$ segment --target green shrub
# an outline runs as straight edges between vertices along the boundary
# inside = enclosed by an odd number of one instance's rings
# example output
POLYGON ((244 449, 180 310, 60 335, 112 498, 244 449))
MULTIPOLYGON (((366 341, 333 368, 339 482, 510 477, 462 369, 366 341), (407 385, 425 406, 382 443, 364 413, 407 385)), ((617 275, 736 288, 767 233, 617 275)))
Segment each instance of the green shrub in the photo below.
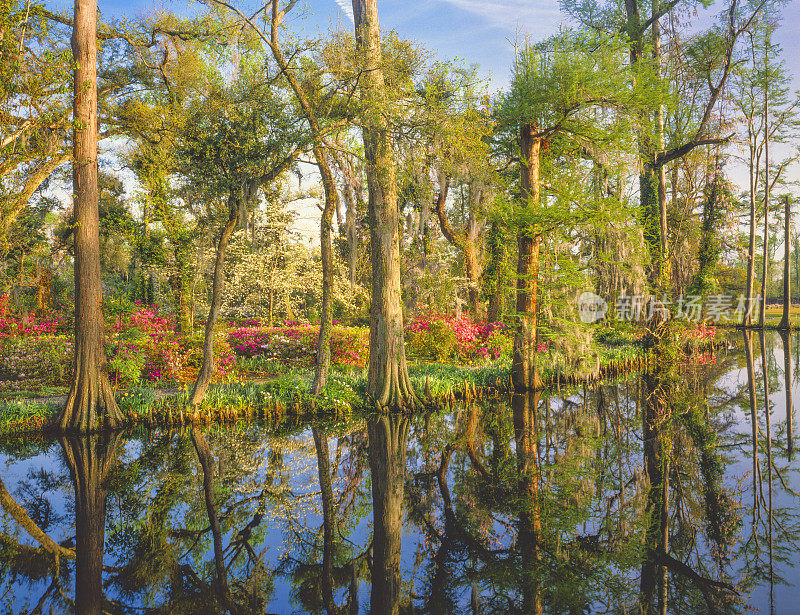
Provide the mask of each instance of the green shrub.
POLYGON ((17 391, 45 386, 65 385, 70 383, 73 370, 72 366, 73 342, 72 336, 53 335, 6 338, 0 342, 0 393, 17 391))
POLYGON ((444 322, 440 320, 432 322, 428 330, 424 330, 407 332, 406 347, 406 352, 409 357, 424 361, 438 362, 451 360, 456 357, 457 343, 456 333, 444 322))
POLYGON ((138 345, 125 343, 119 345, 115 351, 113 356, 109 361, 109 369, 111 377, 115 384, 124 388, 134 386, 140 382, 143 370, 146 360, 146 355, 138 345))

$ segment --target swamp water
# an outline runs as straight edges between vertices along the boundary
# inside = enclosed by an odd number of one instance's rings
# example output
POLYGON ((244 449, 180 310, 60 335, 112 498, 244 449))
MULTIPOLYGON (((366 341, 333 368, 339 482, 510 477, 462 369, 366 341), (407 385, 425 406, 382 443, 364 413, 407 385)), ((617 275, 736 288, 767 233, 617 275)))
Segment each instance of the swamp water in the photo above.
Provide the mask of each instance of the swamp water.
POLYGON ((52 558, 20 523, 6 497, 0 534, 3 613, 398 613, 668 613, 745 612, 800 613, 800 590, 792 584, 800 568, 800 483, 791 422, 787 420, 786 383, 800 405, 800 337, 765 334, 763 367, 760 338, 732 332, 730 350, 679 361, 665 356, 653 370, 599 386, 479 402, 412 418, 357 419, 312 426, 306 424, 214 426, 200 430, 138 432, 73 439, 10 439, 0 442, 0 475, 6 489, 47 537, 76 550, 77 562, 62 554, 58 576, 52 558), (766 383, 771 411, 764 409, 766 383))

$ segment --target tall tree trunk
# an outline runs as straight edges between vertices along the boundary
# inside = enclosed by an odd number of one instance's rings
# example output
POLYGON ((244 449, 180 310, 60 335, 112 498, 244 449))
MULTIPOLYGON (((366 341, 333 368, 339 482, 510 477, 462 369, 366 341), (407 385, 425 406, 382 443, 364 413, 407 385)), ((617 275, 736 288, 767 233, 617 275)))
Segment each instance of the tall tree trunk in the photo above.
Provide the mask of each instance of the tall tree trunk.
POLYGON ((488 322, 497 322, 501 319, 503 311, 503 300, 505 276, 503 274, 507 249, 505 243, 502 239, 500 225, 493 221, 487 236, 489 248, 489 261, 484 273, 488 297, 487 318, 488 322))
POLYGON ((104 325, 102 303, 101 265, 99 247, 99 221, 97 171, 97 87, 96 0, 75 0, 71 46, 75 63, 73 115, 75 124, 73 140, 73 180, 75 223, 74 239, 75 317, 74 379, 66 402, 58 421, 61 430, 85 433, 97 430, 104 426, 112 428, 121 425, 123 418, 115 400, 108 376, 104 342, 104 325))
POLYGON ((370 320, 370 346, 367 391, 380 405, 397 408, 410 403, 415 404, 417 399, 409 378, 405 353, 404 331, 401 301, 399 217, 397 201, 396 168, 387 119, 383 112, 385 90, 381 41, 376 0, 352 0, 358 51, 363 54, 364 68, 360 82, 364 114, 363 134, 368 188, 368 215, 370 227, 370 251, 372 270, 372 300, 370 320))
POLYGON ((325 203, 321 217, 320 228, 320 235, 322 270, 322 310, 318 340, 315 372, 311 387, 312 394, 318 395, 325 387, 331 361, 330 342, 332 330, 332 299, 334 280, 333 246, 331 237, 333 213, 339 213, 340 206, 338 193, 325 146, 322 129, 315 111, 310 102, 306 93, 286 59, 280 47, 279 35, 279 27, 290 5, 284 9, 280 8, 279 2, 274 0, 271 7, 270 37, 268 43, 278 66, 289 84, 310 126, 314 141, 313 152, 322 180, 325 197, 325 203))
POLYGON ((747 268, 745 292, 745 299, 747 308, 743 316, 742 326, 747 327, 752 326, 752 311, 753 307, 752 300, 754 287, 755 273, 755 248, 756 226, 756 200, 757 180, 756 157, 755 146, 751 143, 749 147, 750 154, 749 165, 749 238, 747 260, 747 268))
MULTIPOLYGON (((765 322, 766 300, 767 287, 766 286, 768 262, 768 238, 769 203, 770 195, 769 168, 770 161, 769 154, 769 142, 770 138, 769 125, 769 103, 768 86, 764 87, 764 103, 763 107, 764 117, 764 158, 765 162, 764 173, 764 210, 763 245, 761 283, 761 300, 759 318, 759 326, 763 330, 765 322)), ((765 49, 765 64, 766 66, 768 54, 765 49)), ((769 45, 769 38, 767 38, 767 49, 769 45)))
MULTIPOLYGON (((516 301, 517 323, 515 332, 512 367, 512 376, 515 392, 522 392, 541 387, 541 383, 536 364, 539 256, 540 248, 540 239, 535 229, 528 225, 522 225, 517 230, 518 257, 517 268, 517 297, 516 301)), ((520 142, 522 159, 521 170, 523 207, 533 210, 538 208, 540 197, 540 154, 541 140, 535 133, 534 125, 526 124, 521 127, 520 142)))
POLYGON ((331 347, 332 323, 334 275, 333 249, 331 235, 333 214, 339 203, 338 193, 330 166, 323 148, 315 145, 314 152, 322 178, 325 196, 325 203, 321 217, 320 228, 321 257, 322 265, 322 310, 316 360, 315 372, 311 387, 312 395, 318 395, 325 387, 331 362, 331 347))
POLYGON ((357 199, 353 185, 350 177, 345 177, 345 186, 344 194, 347 208, 345 215, 345 221, 347 246, 348 279, 352 290, 356 283, 356 273, 358 240, 356 223, 357 209, 357 199))
POLYGON ((470 225, 465 229, 457 231, 452 227, 445 211, 445 206, 451 177, 445 176, 440 181, 440 189, 434 204, 441 231, 447 241, 463 254, 465 266, 465 271, 468 281, 468 294, 469 310, 472 317, 477 317, 479 309, 479 271, 478 260, 474 240, 470 233, 470 225))
POLYGON ((409 419, 400 413, 384 413, 367 421, 368 452, 371 474, 371 483, 373 507, 373 545, 371 599, 371 615, 397 615, 399 611, 401 572, 402 503, 404 494, 405 464, 408 432, 410 425, 409 419))
POLYGON ((466 272, 469 283, 468 293, 469 303, 469 310, 472 317, 476 319, 479 315, 480 303, 480 292, 479 281, 480 277, 476 247, 473 241, 468 240, 464 245, 464 255, 466 268, 466 272))
POLYGON ((173 297, 173 304, 176 315, 176 330, 185 336, 191 336, 193 329, 191 303, 188 296, 188 290, 185 278, 181 271, 169 276, 169 282, 173 297))
POLYGON ((779 329, 790 329, 790 314, 791 302, 790 279, 790 221, 791 223, 789 198, 787 194, 784 198, 784 262, 783 299, 783 312, 781 321, 779 325, 779 329))
MULTIPOLYGON (((659 259, 658 282, 662 292, 667 292, 671 276, 668 240, 668 221, 666 201, 666 186, 665 169, 662 163, 655 168, 656 196, 658 204, 659 236, 659 259)), ((663 70, 661 40, 660 19, 655 19, 652 26, 653 62, 654 60, 657 78, 661 81, 663 70)), ((664 105, 658 103, 655 116, 656 134, 656 146, 659 152, 663 151, 664 147, 665 113, 664 105)), ((656 13, 661 7, 661 0, 652 0, 652 12, 656 13)))
POLYGON ((212 290, 212 298, 205 326, 202 364, 190 395, 188 405, 192 408, 196 408, 202 401, 215 369, 214 364, 214 331, 222 303, 225 279, 224 270, 224 258, 230 238, 236 227, 239 218, 240 200, 245 199, 249 200, 255 188, 248 185, 241 185, 238 190, 231 190, 228 199, 228 206, 229 216, 221 230, 217 241, 212 290))
POLYGON ((75 612, 84 615, 99 615, 104 612, 102 579, 106 512, 107 484, 108 476, 116 461, 120 440, 119 433, 105 433, 77 437, 61 438, 61 444, 75 489, 75 518, 76 526, 75 549, 76 560, 75 579, 76 589, 75 612))

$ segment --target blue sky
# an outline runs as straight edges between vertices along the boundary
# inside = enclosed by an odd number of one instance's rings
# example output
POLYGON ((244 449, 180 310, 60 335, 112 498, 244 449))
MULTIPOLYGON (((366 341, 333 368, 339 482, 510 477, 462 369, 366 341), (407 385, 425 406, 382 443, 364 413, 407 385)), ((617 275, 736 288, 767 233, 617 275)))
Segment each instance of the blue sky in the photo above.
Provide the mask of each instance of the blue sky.
MULTIPOLYGON (((490 79, 490 89, 495 90, 507 84, 513 56, 513 41, 528 36, 535 41, 556 32, 567 17, 560 12, 559 0, 422 0, 416 1, 378 0, 382 29, 395 29, 401 36, 421 43, 440 59, 460 59, 467 64, 479 64, 481 76, 490 79)), ((289 23, 292 30, 297 33, 316 34, 338 27, 352 27, 349 18, 350 0, 300 0, 289 23)), ((186 15, 197 10, 199 6, 190 0, 98 0, 100 9, 106 17, 140 17, 159 9, 186 15)), ((787 4, 776 39, 783 46, 788 68, 800 86, 800 54, 797 49, 797 32, 800 25, 800 2, 794 1, 787 4)), ((689 21, 705 23, 723 8, 721 0, 717 0, 708 12, 689 21)), ((71 0, 50 0, 49 4, 58 10, 73 9, 71 0)), ((255 7, 258 0, 238 0, 237 4, 255 7)))

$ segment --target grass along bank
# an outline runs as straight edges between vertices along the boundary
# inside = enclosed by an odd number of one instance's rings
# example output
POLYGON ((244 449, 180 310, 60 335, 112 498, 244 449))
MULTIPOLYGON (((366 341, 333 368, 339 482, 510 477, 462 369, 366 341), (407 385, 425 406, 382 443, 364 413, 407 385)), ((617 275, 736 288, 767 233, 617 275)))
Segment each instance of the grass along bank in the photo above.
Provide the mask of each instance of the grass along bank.
MULTIPOLYGON (((370 409, 374 406, 366 394, 366 374, 364 370, 352 371, 332 370, 325 390, 316 398, 309 393, 312 370, 297 368, 267 381, 230 381, 210 387, 202 404, 192 413, 186 411, 188 396, 186 387, 174 395, 159 396, 153 387, 134 387, 118 394, 118 402, 128 425, 153 427, 247 420, 269 421, 289 417, 337 418, 356 410, 370 409)), ((452 363, 417 363, 409 366, 412 383, 422 404, 428 407, 446 406, 458 401, 505 395, 512 393, 510 358, 500 358, 487 364, 475 365, 459 365, 452 363)), ((583 383, 593 384, 635 371, 647 369, 651 359, 643 345, 623 336, 608 336, 588 353, 576 359, 555 351, 542 350, 538 356, 540 374, 545 388, 569 387, 583 383)), ((0 435, 46 432, 52 430, 59 407, 58 403, 19 399, 0 402, 0 435)), ((727 341, 717 338, 712 329, 697 331, 686 328, 676 328, 669 333, 688 356, 698 353, 714 354, 715 349, 727 346, 727 341)))

